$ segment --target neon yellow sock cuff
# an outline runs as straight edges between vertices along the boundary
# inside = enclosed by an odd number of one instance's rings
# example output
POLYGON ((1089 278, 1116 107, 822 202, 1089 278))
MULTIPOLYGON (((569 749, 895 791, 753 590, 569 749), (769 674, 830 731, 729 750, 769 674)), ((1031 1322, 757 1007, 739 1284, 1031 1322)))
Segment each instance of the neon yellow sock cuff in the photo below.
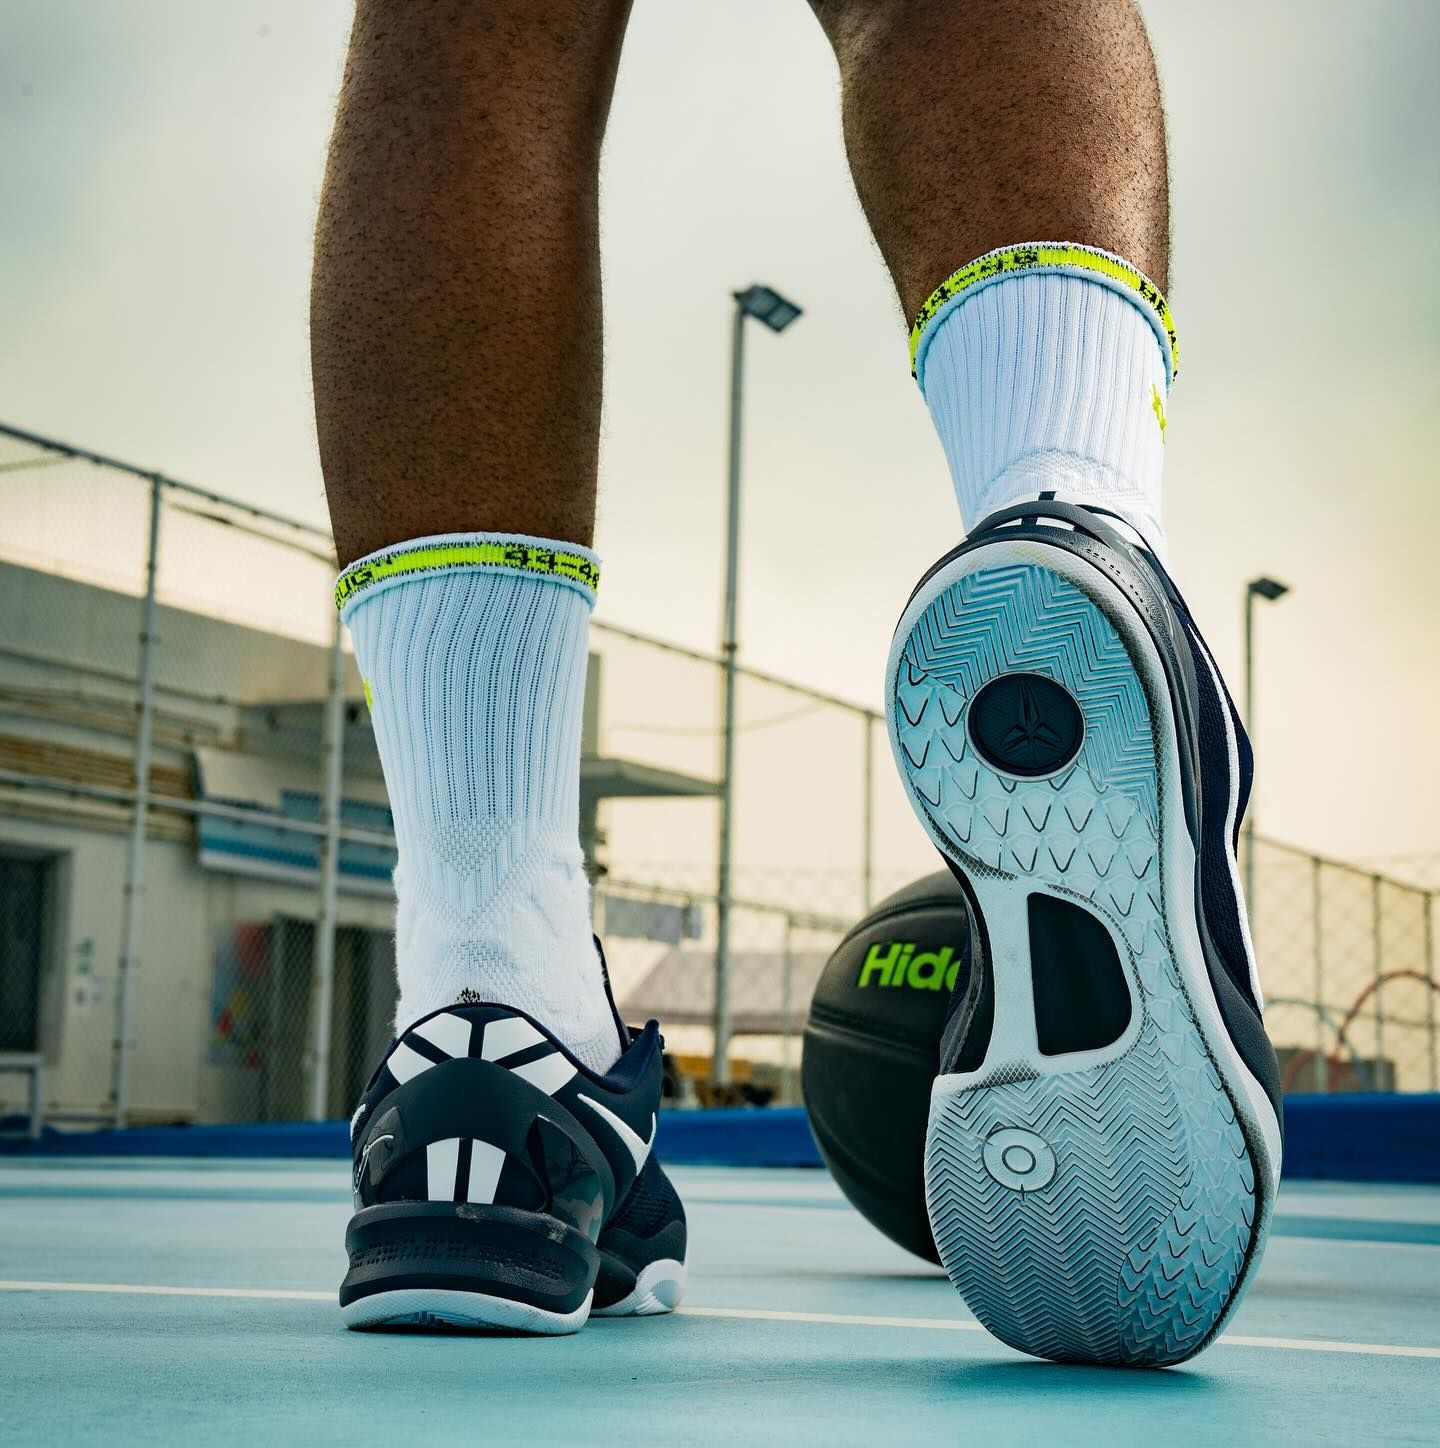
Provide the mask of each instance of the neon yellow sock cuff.
POLYGON ((383 587, 455 569, 484 569, 497 572, 522 573, 577 589, 592 606, 599 586, 600 568, 598 556, 583 546, 523 535, 464 533, 417 538, 374 553, 351 563, 337 578, 334 596, 337 609, 344 610, 356 600, 383 587))
POLYGON ((1165 357, 1167 388, 1178 374, 1178 342, 1171 310, 1159 288, 1122 258, 1098 248, 1063 242, 1037 242, 992 250, 953 273, 922 304, 910 334, 911 371, 924 392, 924 356, 937 325, 946 314, 985 287, 1016 275, 1058 273, 1076 275, 1105 285, 1134 301, 1149 319, 1165 357))

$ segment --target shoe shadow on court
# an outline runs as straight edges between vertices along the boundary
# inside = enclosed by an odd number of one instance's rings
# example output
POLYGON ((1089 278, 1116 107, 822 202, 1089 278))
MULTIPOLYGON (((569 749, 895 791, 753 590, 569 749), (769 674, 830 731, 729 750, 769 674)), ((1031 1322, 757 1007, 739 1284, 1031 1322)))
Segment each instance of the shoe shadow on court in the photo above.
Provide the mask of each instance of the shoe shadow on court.
POLYGON ((1058 1363, 1034 1359, 1000 1361, 952 1362, 931 1364, 950 1388, 968 1392, 1024 1392, 1030 1400, 1050 1393, 1067 1396, 1082 1392, 1088 1400, 1143 1397, 1149 1404, 1162 1404, 1214 1392, 1218 1382, 1213 1374, 1188 1365, 1163 1369, 1132 1368, 1058 1363))

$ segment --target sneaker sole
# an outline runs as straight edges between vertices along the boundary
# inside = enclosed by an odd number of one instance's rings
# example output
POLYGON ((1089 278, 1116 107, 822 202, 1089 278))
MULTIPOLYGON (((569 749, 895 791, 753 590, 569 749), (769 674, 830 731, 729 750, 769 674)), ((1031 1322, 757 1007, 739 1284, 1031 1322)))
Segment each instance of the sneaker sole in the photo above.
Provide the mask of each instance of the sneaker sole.
MULTIPOLYGON (((1281 1141, 1273 1107, 1231 1043, 1212 992, 1196 917, 1196 856, 1184 819, 1175 724, 1165 670, 1140 617, 1099 569, 1049 544, 1006 539, 962 555, 929 578, 908 605, 892 645, 885 694, 892 747, 910 800, 936 845, 966 876, 988 931, 995 1014, 985 1059, 977 1070, 938 1077, 933 1088, 925 1166, 928 1211, 942 1263, 976 1317, 1003 1342, 1043 1358, 1094 1363, 1160 1365, 1181 1362, 1206 1346, 1234 1310, 1259 1261, 1278 1174, 1281 1141), (1112 941, 1130 1010, 1117 1037, 1087 1049, 1041 1054, 1028 920, 1034 896, 1082 908, 1112 941), (988 714, 970 707, 992 682, 988 714)), ((1050 980, 1070 961, 1039 963, 1050 980)))
POLYGON ((585 1324, 593 1303, 598 1254, 588 1237, 551 1215, 516 1208, 483 1204, 425 1201, 404 1201, 361 1208, 352 1216, 345 1237, 350 1266, 340 1290, 340 1309, 346 1327, 445 1327, 555 1335, 573 1333, 585 1324))
POLYGON ((358 1330, 388 1328, 453 1329, 555 1336, 573 1334, 583 1327, 591 1312, 591 1296, 571 1313, 559 1313, 524 1303, 487 1294, 440 1288, 409 1288, 376 1293, 341 1307, 345 1327, 358 1330))

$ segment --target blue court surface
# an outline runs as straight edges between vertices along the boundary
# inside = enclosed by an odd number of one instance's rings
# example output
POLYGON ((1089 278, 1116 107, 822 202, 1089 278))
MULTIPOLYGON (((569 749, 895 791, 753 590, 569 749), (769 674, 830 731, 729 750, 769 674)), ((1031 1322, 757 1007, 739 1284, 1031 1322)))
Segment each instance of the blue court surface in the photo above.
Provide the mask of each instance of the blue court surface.
POLYGON ((676 1317, 594 1321, 575 1338, 547 1339, 345 1332, 335 1304, 349 1204, 346 1165, 337 1161, 18 1157, 0 1160, 0 1442, 8 1445, 201 1443, 727 1443, 1364 1444, 1440 1442, 1440 1187, 1286 1182, 1262 1273, 1223 1340, 1185 1367, 1158 1372, 1063 1367, 1026 1359, 989 1338, 938 1272, 892 1246, 851 1210, 823 1171, 686 1167, 673 1172, 692 1220, 691 1295, 676 1317))

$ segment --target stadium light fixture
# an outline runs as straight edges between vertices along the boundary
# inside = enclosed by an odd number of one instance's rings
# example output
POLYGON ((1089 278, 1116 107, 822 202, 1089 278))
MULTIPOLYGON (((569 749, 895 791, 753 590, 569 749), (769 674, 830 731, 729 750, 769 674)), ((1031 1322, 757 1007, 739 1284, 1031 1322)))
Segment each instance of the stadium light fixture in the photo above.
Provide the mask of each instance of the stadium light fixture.
POLYGON ((1248 591, 1269 601, 1276 601, 1290 591, 1289 586, 1272 578, 1262 576, 1251 581, 1248 585, 1248 591))
POLYGON ((768 286, 754 284, 732 294, 735 305, 732 319, 728 475, 727 548, 722 634, 723 682, 723 713, 717 887, 717 925, 713 1011, 712 1081, 719 1087, 729 1084, 728 1050, 730 1029, 729 985, 731 953, 733 777, 736 687, 742 409, 745 320, 751 317, 778 334, 799 318, 803 309, 768 286))
MULTIPOLYGON (((1278 601, 1291 591, 1289 585, 1271 577, 1263 575, 1252 579, 1246 585, 1244 604, 1244 725, 1253 742, 1255 731, 1254 630, 1255 602, 1257 598, 1270 602, 1278 601)), ((1255 802, 1253 788, 1244 828, 1244 863, 1246 900, 1251 912, 1251 926, 1252 946, 1255 928, 1255 802)))
POLYGON ((777 333, 782 331, 802 314, 801 308, 769 287, 756 284, 741 292, 733 293, 742 313, 756 319, 777 333))

